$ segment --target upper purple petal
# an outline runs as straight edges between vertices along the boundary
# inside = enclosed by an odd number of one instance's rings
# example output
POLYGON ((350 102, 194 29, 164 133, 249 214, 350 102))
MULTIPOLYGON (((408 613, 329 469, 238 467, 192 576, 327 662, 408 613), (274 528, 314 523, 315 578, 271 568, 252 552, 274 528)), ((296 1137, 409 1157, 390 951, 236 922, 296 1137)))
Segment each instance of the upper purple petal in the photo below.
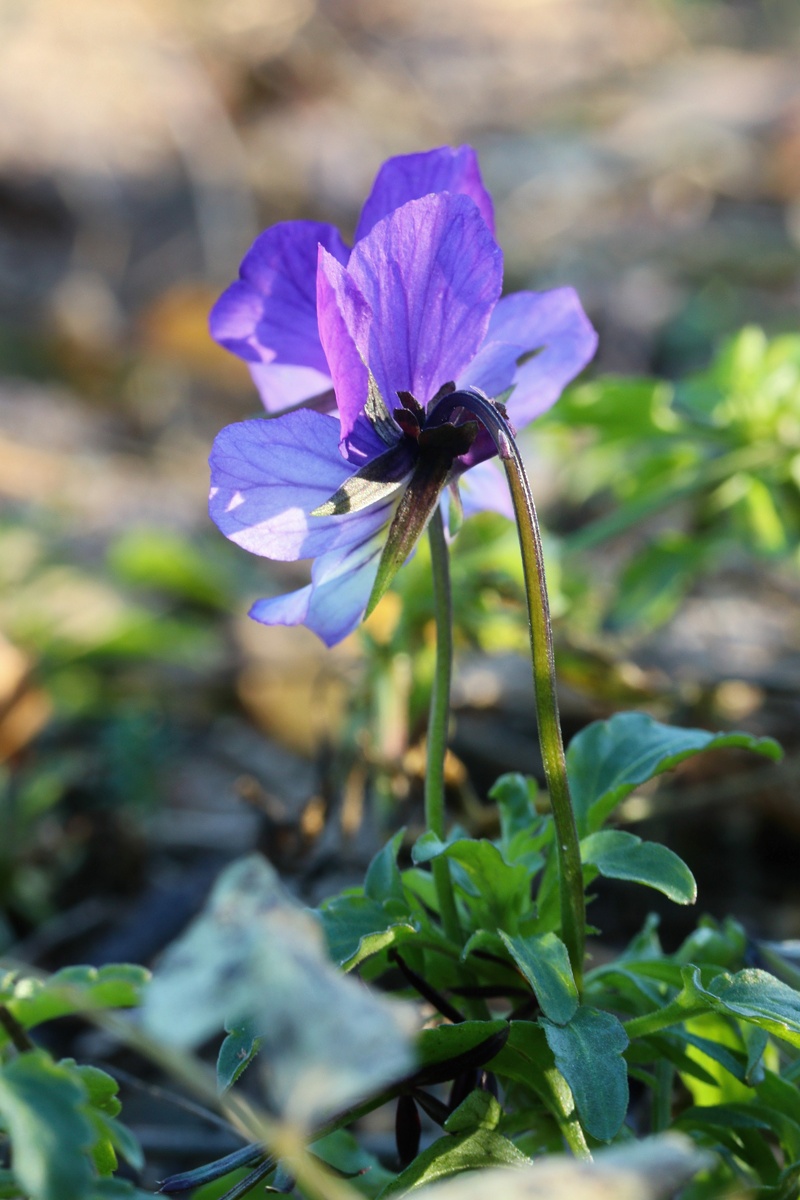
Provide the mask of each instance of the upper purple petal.
POLYGON ((464 145, 457 148, 446 146, 429 151, 391 158, 380 168, 371 192, 362 210, 356 233, 356 242, 367 235, 378 221, 409 201, 434 193, 447 192, 466 195, 472 199, 492 233, 494 232, 494 217, 492 199, 483 184, 475 151, 471 147, 464 145))
POLYGON ((334 387, 341 424, 341 450, 349 460, 359 465, 385 451, 386 446, 369 422, 364 412, 368 388, 368 367, 358 345, 368 345, 372 311, 347 269, 320 247, 317 283, 317 302, 319 330, 334 387))
POLYGON ((336 229, 331 225, 307 221, 279 223, 258 236, 242 262, 239 279, 222 294, 211 312, 210 327, 213 338, 251 364, 284 365, 284 370, 274 381, 269 370, 263 369, 254 376, 267 408, 273 411, 282 406, 287 384, 295 401, 314 395, 315 390, 302 394, 304 386, 313 386, 317 392, 329 386, 329 372, 318 333, 316 309, 316 282, 318 247, 322 244, 337 261, 346 262, 349 252, 336 229), (292 377, 287 367, 309 368, 322 376, 322 388, 317 378, 292 377))
POLYGON ((356 245, 347 268, 340 271, 327 256, 321 256, 320 269, 325 274, 330 304, 320 304, 321 337, 328 351, 345 438, 353 429, 366 401, 366 374, 357 370, 353 348, 369 367, 390 410, 395 406, 398 390, 408 390, 425 405, 444 383, 455 379, 481 346, 502 285, 502 253, 470 198, 443 193, 411 201, 382 220, 356 245))
POLYGON ((339 454, 339 422, 335 418, 303 408, 274 419, 259 419, 228 426, 216 438, 210 459, 212 484, 209 503, 210 516, 226 536, 252 553, 282 561, 313 557, 342 546, 356 544, 370 536, 385 523, 395 498, 390 497, 360 512, 316 517, 308 515, 332 496, 354 469, 339 454))

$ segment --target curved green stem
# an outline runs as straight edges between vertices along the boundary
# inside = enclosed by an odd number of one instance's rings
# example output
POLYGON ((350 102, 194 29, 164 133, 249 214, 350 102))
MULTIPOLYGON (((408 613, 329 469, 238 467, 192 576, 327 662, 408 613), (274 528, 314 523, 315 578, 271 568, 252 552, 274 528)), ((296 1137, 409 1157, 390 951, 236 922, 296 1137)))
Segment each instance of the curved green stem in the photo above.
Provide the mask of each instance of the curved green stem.
POLYGON ((578 834, 569 790, 558 708, 552 635, 540 532, 533 499, 522 459, 504 410, 474 387, 449 393, 435 408, 441 421, 465 410, 478 418, 492 437, 506 472, 514 507, 523 562, 529 618, 539 740, 555 826, 560 901, 561 935, 566 944, 577 988, 581 992, 585 949, 585 904, 578 834))
POLYGON ((545 776, 555 825, 559 882, 562 937, 567 948, 577 988, 581 992, 585 947, 585 903, 578 833, 569 788, 559 715, 551 624, 540 532, 534 503, 517 445, 511 442, 512 452, 508 457, 501 456, 508 480, 517 521, 524 571, 529 620, 538 729, 545 776))
MULTIPOLYGON (((428 527, 432 567, 434 608, 436 632, 436 660, 431 695, 427 742, 425 786, 425 814, 427 827, 443 842, 445 835, 445 764, 449 719, 449 709, 453 654, 452 629, 452 601, 449 568, 449 553, 445 536, 441 507, 437 505, 428 527)), ((449 938, 459 947, 463 941, 447 857, 441 856, 432 860, 432 870, 443 926, 449 938)))

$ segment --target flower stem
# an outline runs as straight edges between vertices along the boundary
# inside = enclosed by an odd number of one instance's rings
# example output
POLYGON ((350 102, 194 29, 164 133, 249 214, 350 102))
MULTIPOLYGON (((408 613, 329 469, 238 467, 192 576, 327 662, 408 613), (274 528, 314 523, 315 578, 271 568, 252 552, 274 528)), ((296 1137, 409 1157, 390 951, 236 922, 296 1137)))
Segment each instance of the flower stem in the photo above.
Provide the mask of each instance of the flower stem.
POLYGON ((569 790, 558 708, 551 624, 540 533, 532 495, 520 453, 504 411, 475 387, 451 392, 436 407, 437 417, 443 421, 464 410, 477 417, 492 437, 507 475, 517 523, 523 564, 528 608, 539 741, 555 827, 561 915, 561 936, 566 944, 577 988, 581 992, 585 949, 585 905, 578 833, 569 790))
MULTIPOLYGON (((425 785, 425 814, 427 828, 443 841, 445 837, 445 773, 453 652, 452 627, 452 602, 449 567, 449 552, 445 536, 441 507, 437 505, 428 526, 432 567, 434 610, 436 633, 436 656, 428 725, 425 785)), ((432 870, 443 926, 449 938, 459 947, 463 939, 454 895, 448 860, 443 855, 432 860, 432 870)))
POLYGON ((532 495, 516 443, 512 442, 513 453, 508 458, 501 456, 509 484, 517 522, 524 572, 528 608, 538 731, 544 770, 554 820, 559 880, 562 937, 567 948, 577 988, 581 992, 585 949, 585 903, 578 833, 569 789, 559 715, 551 624, 540 531, 532 495))

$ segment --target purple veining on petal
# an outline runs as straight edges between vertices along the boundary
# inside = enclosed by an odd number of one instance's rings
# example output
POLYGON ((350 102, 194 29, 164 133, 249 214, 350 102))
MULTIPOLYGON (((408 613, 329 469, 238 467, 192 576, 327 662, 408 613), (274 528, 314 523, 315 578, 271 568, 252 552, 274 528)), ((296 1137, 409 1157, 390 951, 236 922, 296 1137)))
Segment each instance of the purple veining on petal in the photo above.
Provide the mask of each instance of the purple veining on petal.
POLYGON ((356 245, 346 271, 369 307, 370 319, 358 324, 346 309, 342 312, 352 338, 371 369, 388 404, 400 389, 409 391, 424 405, 445 381, 455 379, 481 346, 502 285, 502 254, 472 201, 468 197, 444 194, 411 201, 382 220, 356 245))
POLYGON ((445 146, 430 151, 391 158, 380 169, 370 194, 362 210, 356 233, 356 242, 367 235, 378 221, 407 202, 430 194, 447 192, 466 195, 476 204, 490 231, 494 233, 494 216, 492 199, 483 184, 476 153, 469 145, 456 148, 445 146))
POLYGON ((367 419, 364 411, 368 393, 368 369, 359 347, 368 342, 372 314, 367 302, 345 268, 321 247, 317 278, 317 303, 320 339, 324 348, 332 379, 341 423, 341 453, 356 466, 385 451, 386 446, 367 419))
POLYGON ((335 418, 308 410, 299 410, 271 420, 260 419, 229 426, 216 437, 210 460, 212 483, 209 505, 210 516, 226 536, 252 553, 284 562, 313 557, 338 547, 360 542, 384 524, 393 502, 392 497, 357 513, 318 517, 308 515, 332 496, 353 470, 338 453, 339 425, 335 418))

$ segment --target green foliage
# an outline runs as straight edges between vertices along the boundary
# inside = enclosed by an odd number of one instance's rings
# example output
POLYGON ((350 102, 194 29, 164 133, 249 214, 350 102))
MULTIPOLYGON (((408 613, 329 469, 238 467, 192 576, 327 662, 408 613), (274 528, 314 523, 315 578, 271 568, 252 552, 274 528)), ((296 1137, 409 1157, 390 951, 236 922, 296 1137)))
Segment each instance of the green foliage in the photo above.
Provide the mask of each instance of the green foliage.
POLYGON ((101 1200, 106 1197, 131 1200, 142 1195, 128 1181, 114 1177, 120 1156, 136 1170, 143 1165, 141 1150, 131 1132, 118 1119, 121 1109, 116 1080, 99 1068, 66 1059, 58 1061, 33 1041, 32 1032, 54 1018, 105 1009, 127 1008, 138 1004, 149 975, 143 968, 122 965, 99 968, 77 967, 65 969, 44 980, 9 971, 0 980, 0 1142, 5 1138, 11 1151, 9 1165, 0 1172, 0 1195, 35 1200, 101 1200))
MULTIPOLYGON (((691 1187, 693 1200, 706 1200, 734 1184, 756 1188, 762 1200, 791 1188, 800 1168, 800 1104, 792 1074, 800 1041, 800 998, 793 986, 746 964, 747 940, 737 923, 704 920, 673 954, 663 952, 653 920, 614 961, 597 967, 578 985, 556 923, 552 817, 534 811, 535 789, 521 776, 505 776, 493 790, 502 818, 498 841, 453 833, 447 842, 426 834, 411 847, 412 865, 404 867, 402 830, 371 861, 363 888, 352 888, 322 905, 316 927, 275 892, 275 885, 249 859, 224 877, 207 913, 169 956, 144 1011, 150 1028, 165 1035, 179 1008, 186 1029, 198 1004, 208 1016, 196 1038, 210 1031, 209 996, 216 1014, 248 1011, 248 1020, 231 1023, 218 1060, 220 1085, 228 1089, 253 1059, 266 1064, 262 1085, 275 1106, 274 1079, 312 1077, 328 1096, 337 1094, 330 1069, 343 1073, 342 1046, 346 1045, 348 1095, 321 1115, 317 1100, 302 1112, 316 1135, 340 1133, 361 1113, 400 1097, 404 1122, 420 1107, 439 1125, 442 1132, 397 1173, 367 1183, 369 1176, 350 1178, 350 1186, 370 1196, 395 1197, 447 1178, 501 1164, 518 1167, 565 1142, 579 1156, 604 1143, 624 1143, 632 1137, 629 1081, 634 1078, 648 1101, 637 1100, 637 1129, 680 1130, 713 1155, 691 1187), (371 1076, 357 1047, 366 1017, 353 1012, 350 992, 340 1005, 314 939, 321 928, 336 962, 424 1002, 442 1014, 417 1035, 414 1063, 371 1076), (449 865, 460 928, 459 943, 444 934, 429 871, 436 860, 449 865), (267 942, 278 955, 266 971, 255 967, 267 942), (290 982, 296 955, 315 966, 290 982), (320 1031, 312 1042, 294 1026, 294 1020, 320 1031), (237 981, 223 992, 215 977, 237 981), (449 1101, 437 1089, 449 1082, 449 1101)), ((578 734, 568 754, 582 836, 584 883, 588 889, 599 874, 658 889, 679 904, 694 901, 694 882, 688 868, 672 851, 603 825, 625 794, 689 757, 727 745, 777 757, 776 744, 744 735, 669 729, 640 714, 623 714, 578 734)), ((238 1196, 271 1169, 267 1160, 225 1195, 238 1196)), ((389 1049, 385 1024, 381 1036, 384 1061, 389 1049)))
POLYGON ((551 432, 556 454, 571 455, 580 443, 581 471, 567 476, 572 501, 593 517, 564 539, 565 588, 572 600, 572 619, 580 624, 597 624, 598 615, 612 631, 642 633, 670 618, 698 578, 744 556, 759 559, 798 558, 800 538, 800 335, 792 334, 769 339, 761 330, 750 326, 726 343, 709 367, 674 385, 662 381, 603 378, 570 390, 541 424, 551 432), (597 583, 577 558, 576 552, 599 546, 636 528, 637 532, 614 583, 597 583), (641 524, 659 513, 671 515, 670 529, 659 527, 643 538, 641 524))

